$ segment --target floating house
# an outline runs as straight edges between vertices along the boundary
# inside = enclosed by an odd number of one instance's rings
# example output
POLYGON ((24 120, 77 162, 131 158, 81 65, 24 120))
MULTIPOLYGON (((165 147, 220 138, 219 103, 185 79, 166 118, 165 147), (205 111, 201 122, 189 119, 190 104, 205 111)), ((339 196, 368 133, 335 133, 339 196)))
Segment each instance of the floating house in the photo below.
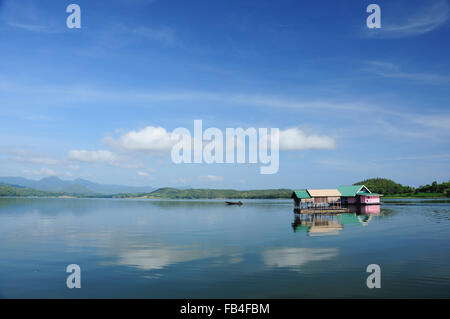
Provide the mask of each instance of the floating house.
POLYGON ((350 204, 380 204, 380 200, 381 194, 373 193, 364 185, 353 185, 349 186, 340 186, 338 189, 341 194, 341 201, 343 205, 350 204))
POLYGON ((372 193, 365 185, 352 185, 350 186, 341 186, 337 189, 303 189, 294 191, 291 196, 294 201, 294 209, 298 210, 301 209, 328 209, 326 210, 337 209, 342 210, 341 205, 354 205, 356 204, 361 205, 380 204, 380 198, 381 194, 372 193))

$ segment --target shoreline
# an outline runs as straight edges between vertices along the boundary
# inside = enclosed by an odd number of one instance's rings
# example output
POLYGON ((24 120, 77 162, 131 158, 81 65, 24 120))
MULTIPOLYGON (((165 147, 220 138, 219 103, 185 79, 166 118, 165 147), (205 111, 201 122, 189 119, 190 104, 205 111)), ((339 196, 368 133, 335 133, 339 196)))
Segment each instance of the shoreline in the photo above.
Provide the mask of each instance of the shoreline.
MULTIPOLYGON (((10 198, 21 199, 19 198, 36 199, 40 198, 47 199, 128 199, 151 200, 193 200, 191 201, 200 200, 264 200, 289 200, 292 198, 284 197, 286 198, 278 197, 271 198, 265 197, 256 197, 252 198, 234 197, 223 197, 209 198, 205 197, 193 198, 186 198, 182 197, 178 198, 162 197, 144 197, 140 196, 134 197, 128 197, 102 196, 75 196, 70 196, 0 196, 0 199, 5 198, 10 198)), ((384 196, 382 200, 385 199, 427 199, 446 200, 450 200, 450 197, 438 196, 384 196)))

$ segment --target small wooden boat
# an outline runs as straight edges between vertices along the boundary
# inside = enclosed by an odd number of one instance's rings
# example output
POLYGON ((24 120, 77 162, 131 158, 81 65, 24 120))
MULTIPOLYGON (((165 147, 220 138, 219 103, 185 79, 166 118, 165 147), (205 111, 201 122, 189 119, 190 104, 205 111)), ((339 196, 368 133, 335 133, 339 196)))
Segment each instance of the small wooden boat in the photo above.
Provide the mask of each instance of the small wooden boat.
POLYGON ((240 201, 236 202, 226 201, 224 202, 228 205, 238 205, 240 206, 244 204, 240 201))

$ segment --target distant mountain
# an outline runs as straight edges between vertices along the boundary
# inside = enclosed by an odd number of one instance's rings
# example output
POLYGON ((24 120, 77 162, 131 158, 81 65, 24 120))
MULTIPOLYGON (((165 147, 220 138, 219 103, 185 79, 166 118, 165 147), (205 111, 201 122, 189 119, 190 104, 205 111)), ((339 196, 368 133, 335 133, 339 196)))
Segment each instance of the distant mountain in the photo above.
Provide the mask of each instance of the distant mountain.
POLYGON ((87 188, 96 193, 105 194, 131 193, 143 193, 155 191, 156 187, 146 186, 141 187, 135 186, 129 186, 110 184, 102 184, 94 183, 90 181, 83 179, 78 178, 73 181, 73 183, 83 186, 87 188))
POLYGON ((49 191, 60 191, 65 188, 72 186, 71 182, 61 180, 57 177, 47 177, 37 181, 38 182, 33 185, 33 188, 40 190, 49 191))
POLYGON ((27 188, 24 186, 18 185, 5 183, 1 182, 0 181, 0 186, 6 186, 14 188, 27 188))
POLYGON ((0 177, 0 184, 12 186, 31 187, 37 182, 35 181, 20 177, 0 177))
POLYGON ((140 187, 117 185, 98 184, 84 179, 64 180, 54 176, 52 177, 47 177, 40 180, 32 180, 21 177, 0 177, 0 185, 16 187, 29 188, 42 191, 56 192, 78 194, 108 194, 131 193, 148 193, 153 191, 157 188, 149 186, 145 187, 140 187))

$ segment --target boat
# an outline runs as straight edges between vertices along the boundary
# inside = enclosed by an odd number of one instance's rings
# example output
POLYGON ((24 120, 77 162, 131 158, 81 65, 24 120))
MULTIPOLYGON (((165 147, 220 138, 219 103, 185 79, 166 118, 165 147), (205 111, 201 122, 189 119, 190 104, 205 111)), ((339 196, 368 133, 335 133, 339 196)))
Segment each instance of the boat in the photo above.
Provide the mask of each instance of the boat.
POLYGON ((228 205, 238 205, 240 206, 244 204, 240 201, 236 202, 226 201, 224 202, 228 205))

